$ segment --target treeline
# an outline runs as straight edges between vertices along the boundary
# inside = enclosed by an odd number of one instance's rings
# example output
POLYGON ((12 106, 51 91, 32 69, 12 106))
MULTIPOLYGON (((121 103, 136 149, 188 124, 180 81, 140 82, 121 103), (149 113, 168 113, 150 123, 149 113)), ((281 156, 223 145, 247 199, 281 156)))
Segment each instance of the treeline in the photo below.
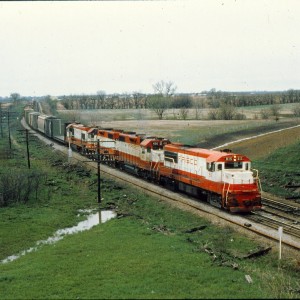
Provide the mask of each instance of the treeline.
POLYGON ((293 103, 300 103, 300 90, 291 90, 280 92, 252 93, 240 93, 217 91, 213 89, 207 92, 197 95, 181 95, 143 94, 142 93, 105 95, 105 93, 98 93, 95 95, 72 95, 60 97, 60 103, 68 110, 80 110, 103 109, 153 109, 153 98, 159 98, 164 107, 171 108, 191 108, 195 107, 199 108, 218 108, 224 104, 236 107, 266 105, 293 103))
POLYGON ((252 93, 233 93, 218 91, 213 89, 206 93, 207 103, 210 108, 219 108, 223 104, 232 105, 236 107, 250 106, 265 105, 282 104, 291 103, 300 103, 300 90, 295 90, 291 89, 287 91, 277 92, 252 93))
MULTIPOLYGON (((106 95, 105 91, 99 91, 95 94, 87 95, 66 95, 58 97, 46 96, 36 98, 32 103, 34 108, 38 110, 40 101, 43 101, 43 113, 57 115, 56 109, 63 107, 67 110, 86 110, 109 109, 149 109, 153 111, 159 119, 163 119, 168 111, 173 109, 174 117, 182 119, 187 119, 190 109, 195 109, 195 119, 199 118, 201 109, 209 109, 208 119, 223 119, 227 120, 236 119, 243 119, 247 117, 237 111, 237 107, 262 106, 272 106, 271 111, 263 107, 260 114, 263 120, 273 115, 277 120, 279 116, 280 104, 295 103, 300 103, 300 90, 291 89, 286 91, 266 92, 226 92, 214 89, 197 94, 175 94, 176 87, 173 82, 160 81, 153 85, 154 90, 154 94, 146 94, 135 92, 128 94, 116 94, 106 95), (272 112, 276 109, 276 113, 272 112)), ((10 97, 13 103, 17 103, 24 99, 17 93, 12 93, 10 97)), ((298 117, 300 104, 293 108, 293 115, 298 117)))
MULTIPOLYGON (((57 97, 53 97, 49 95, 41 97, 36 97, 36 101, 45 101, 49 106, 51 111, 55 111, 56 105, 58 103, 62 104, 66 110, 82 110, 105 109, 150 109, 157 105, 158 98, 164 107, 171 108, 218 108, 225 104, 237 107, 267 105, 293 103, 300 103, 300 90, 291 89, 286 91, 268 92, 227 92, 214 89, 197 94, 175 94, 176 87, 171 83, 162 82, 158 82, 155 86, 155 94, 145 94, 137 92, 130 94, 118 94, 106 95, 105 91, 99 91, 95 94, 87 95, 66 95, 57 97)), ((35 102, 32 97, 23 97, 17 93, 10 94, 10 100, 15 104, 24 100, 29 100, 35 102)))
POLYGON ((130 95, 125 94, 123 95, 115 94, 107 96, 105 93, 98 93, 95 95, 75 95, 65 96, 61 97, 61 103, 66 109, 71 110, 75 110, 82 109, 80 110, 91 109, 128 109, 147 108, 147 95, 139 93, 134 94, 130 95))

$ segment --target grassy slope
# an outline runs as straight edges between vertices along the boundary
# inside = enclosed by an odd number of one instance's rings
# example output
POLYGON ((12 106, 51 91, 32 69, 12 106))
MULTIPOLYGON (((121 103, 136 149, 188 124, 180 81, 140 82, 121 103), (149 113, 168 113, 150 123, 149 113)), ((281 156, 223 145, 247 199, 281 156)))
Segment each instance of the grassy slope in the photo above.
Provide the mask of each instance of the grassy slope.
POLYGON ((300 192, 299 188, 286 188, 286 185, 300 185, 300 140, 295 140, 294 143, 278 149, 263 159, 255 160, 253 165, 261 170, 260 175, 261 180, 263 183, 263 190, 267 192, 272 193, 279 196, 286 197, 296 197, 300 198, 300 192))
POLYGON ((253 162, 253 167, 259 170, 260 177, 262 184, 263 190, 278 196, 285 197, 300 196, 300 190, 298 189, 285 188, 285 185, 290 184, 300 185, 300 155, 300 127, 290 129, 260 137, 255 139, 233 144, 229 146, 235 153, 242 153, 248 156, 253 162))
POLYGON ((25 298, 136 298, 144 299, 149 298, 241 298, 266 297, 267 293, 259 289, 259 281, 258 274, 252 273, 253 285, 247 284, 244 279, 245 271, 241 270, 234 271, 230 268, 213 265, 209 256, 203 252, 192 251, 194 247, 179 234, 165 235, 155 232, 135 219, 128 218, 120 220, 113 220, 104 225, 98 226, 88 232, 77 234, 67 238, 53 246, 48 246, 39 251, 8 265, 2 266, 2 280, 0 284, 3 296, 11 298, 17 298, 21 296, 25 298))

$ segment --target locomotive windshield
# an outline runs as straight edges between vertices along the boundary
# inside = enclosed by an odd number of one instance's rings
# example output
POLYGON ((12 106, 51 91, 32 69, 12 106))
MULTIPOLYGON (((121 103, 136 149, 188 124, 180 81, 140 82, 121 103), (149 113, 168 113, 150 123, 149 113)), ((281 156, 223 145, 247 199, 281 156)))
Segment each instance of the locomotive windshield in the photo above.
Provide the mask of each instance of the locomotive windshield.
POLYGON ((225 169, 240 169, 242 168, 243 164, 242 162, 225 162, 225 169))

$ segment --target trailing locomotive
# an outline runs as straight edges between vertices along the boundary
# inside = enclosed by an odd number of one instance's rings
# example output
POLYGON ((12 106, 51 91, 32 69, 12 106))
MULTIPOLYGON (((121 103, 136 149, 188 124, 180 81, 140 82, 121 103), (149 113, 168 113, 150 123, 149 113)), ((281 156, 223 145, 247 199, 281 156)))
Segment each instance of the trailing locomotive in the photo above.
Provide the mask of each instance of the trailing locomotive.
POLYGON ((206 201, 212 205, 236 213, 249 212, 261 209, 261 197, 258 173, 251 170, 251 161, 246 156, 225 151, 219 151, 197 148, 177 143, 173 143, 167 139, 148 136, 120 130, 106 129, 95 127, 88 127, 82 124, 76 123, 61 124, 61 120, 54 117, 41 115, 32 111, 24 113, 26 120, 32 128, 41 132, 47 136, 64 142, 64 144, 85 155, 92 158, 97 154, 101 155, 101 161, 142 178, 146 179, 177 191, 186 193, 195 197, 200 200, 206 201))

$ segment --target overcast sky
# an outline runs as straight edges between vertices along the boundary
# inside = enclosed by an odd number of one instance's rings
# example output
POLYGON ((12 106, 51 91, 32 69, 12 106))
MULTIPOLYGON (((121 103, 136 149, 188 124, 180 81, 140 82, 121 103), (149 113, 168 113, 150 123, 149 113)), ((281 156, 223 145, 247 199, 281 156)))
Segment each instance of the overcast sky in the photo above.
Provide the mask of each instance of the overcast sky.
POLYGON ((177 92, 199 92, 213 88, 225 91, 283 90, 300 88, 300 1, 284 0, 280 1, 272 0, 183 0, 179 1, 50 1, 0 2, 0 96, 9 96, 13 91, 25 96, 88 94, 102 90, 108 93, 154 92, 152 85, 161 80, 174 82, 177 87, 177 92))

